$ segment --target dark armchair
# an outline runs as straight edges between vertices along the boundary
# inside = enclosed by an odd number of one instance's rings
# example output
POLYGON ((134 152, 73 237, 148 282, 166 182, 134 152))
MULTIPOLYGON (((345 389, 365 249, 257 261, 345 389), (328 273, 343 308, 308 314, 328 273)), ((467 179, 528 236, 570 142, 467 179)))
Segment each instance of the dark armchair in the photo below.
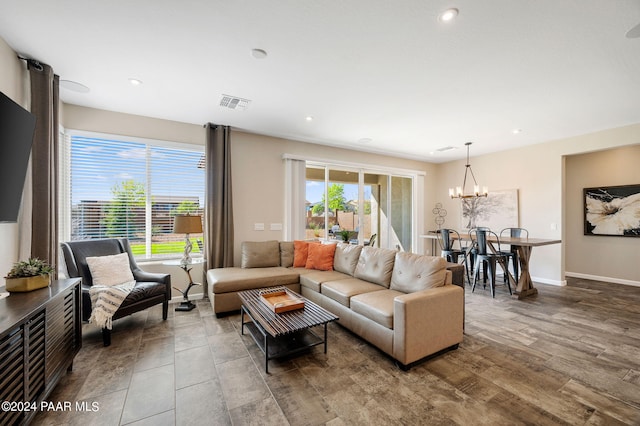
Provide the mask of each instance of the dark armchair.
MULTIPOLYGON (((127 239, 99 239, 97 240, 86 240, 61 243, 62 250, 66 265, 68 277, 82 277, 82 294, 83 320, 88 321, 91 315, 92 308, 89 291, 93 283, 91 274, 85 258, 89 257, 111 255, 128 252, 131 270, 136 281, 135 286, 117 310, 112 319, 115 320, 145 309, 160 303, 163 303, 163 320, 167 319, 169 301, 171 297, 171 278, 169 274, 149 273, 140 269, 136 263, 127 239)), ((102 333, 104 346, 109 346, 111 342, 111 330, 103 328, 102 333)))

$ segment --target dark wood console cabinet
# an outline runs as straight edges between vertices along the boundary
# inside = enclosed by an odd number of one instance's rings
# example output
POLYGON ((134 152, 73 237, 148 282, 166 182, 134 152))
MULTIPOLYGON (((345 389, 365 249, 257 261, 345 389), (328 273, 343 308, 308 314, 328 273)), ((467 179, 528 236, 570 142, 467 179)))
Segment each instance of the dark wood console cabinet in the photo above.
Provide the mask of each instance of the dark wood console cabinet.
MULTIPOLYGON (((24 293, 13 293, 7 298, 0 300, 0 401, 14 402, 19 404, 30 403, 29 410, 0 410, 0 425, 13 425, 28 424, 37 412, 32 407, 40 407, 40 403, 47 398, 55 386, 66 372, 71 370, 74 358, 81 348, 82 340, 81 305, 82 301, 80 279, 54 280, 49 287, 24 293)), ((22 404, 11 408, 21 408, 22 404)))

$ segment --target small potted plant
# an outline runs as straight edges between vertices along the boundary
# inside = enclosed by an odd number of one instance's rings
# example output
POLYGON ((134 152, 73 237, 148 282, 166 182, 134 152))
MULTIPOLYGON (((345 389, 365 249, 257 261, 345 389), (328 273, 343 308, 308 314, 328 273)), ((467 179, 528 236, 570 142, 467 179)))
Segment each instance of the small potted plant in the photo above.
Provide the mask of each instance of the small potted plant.
POLYGON ((50 275, 53 269, 46 262, 36 258, 27 259, 29 260, 16 262, 5 278, 6 280, 6 290, 10 292, 26 292, 46 287, 50 285, 50 275))
POLYGON ((347 229, 343 229, 339 231, 338 232, 337 234, 341 236, 341 237, 344 242, 348 242, 351 235, 352 231, 346 230, 347 229))

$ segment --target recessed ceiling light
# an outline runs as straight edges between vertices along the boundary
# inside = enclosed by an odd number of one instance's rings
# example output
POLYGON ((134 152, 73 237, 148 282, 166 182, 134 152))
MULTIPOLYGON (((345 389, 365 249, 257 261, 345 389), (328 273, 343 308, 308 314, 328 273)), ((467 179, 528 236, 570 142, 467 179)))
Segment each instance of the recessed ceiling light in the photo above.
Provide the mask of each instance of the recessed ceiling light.
POLYGON ((305 120, 309 122, 313 121, 314 117, 313 119, 313 116, 307 116, 306 115, 305 120))
POLYGON ((520 134, 522 131, 522 129, 515 129, 511 131, 513 132, 511 133, 516 134, 520 134))
POLYGON ((251 50, 251 56, 256 59, 263 59, 267 57, 267 53, 265 50, 256 48, 251 50))
POLYGON ((87 93, 91 90, 88 87, 80 83, 74 81, 66 80, 60 80, 60 86, 65 89, 76 92, 81 93, 87 93))
POLYGON ((138 86, 142 84, 142 81, 138 79, 133 78, 129 78, 129 80, 130 84, 134 86, 138 86))
POLYGON ((456 18, 459 12, 460 11, 456 8, 450 8, 441 13, 438 18, 440 22, 449 22, 456 18))

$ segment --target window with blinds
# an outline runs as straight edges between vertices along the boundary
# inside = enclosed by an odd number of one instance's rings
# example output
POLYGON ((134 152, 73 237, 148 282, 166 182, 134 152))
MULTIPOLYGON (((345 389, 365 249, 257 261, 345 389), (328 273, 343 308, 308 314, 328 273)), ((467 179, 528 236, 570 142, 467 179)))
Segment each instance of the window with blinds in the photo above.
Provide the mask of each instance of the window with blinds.
MULTIPOLYGON (((204 202, 204 147, 172 144, 155 141, 138 141, 121 138, 92 137, 72 134, 66 138, 66 186, 69 194, 62 198, 68 212, 61 217, 68 217, 67 233, 72 241, 102 238, 128 238, 134 255, 138 258, 166 258, 180 256, 184 249, 185 234, 172 234, 175 214, 203 215, 204 202)), ((201 251, 203 234, 190 234, 194 254, 201 251)))

